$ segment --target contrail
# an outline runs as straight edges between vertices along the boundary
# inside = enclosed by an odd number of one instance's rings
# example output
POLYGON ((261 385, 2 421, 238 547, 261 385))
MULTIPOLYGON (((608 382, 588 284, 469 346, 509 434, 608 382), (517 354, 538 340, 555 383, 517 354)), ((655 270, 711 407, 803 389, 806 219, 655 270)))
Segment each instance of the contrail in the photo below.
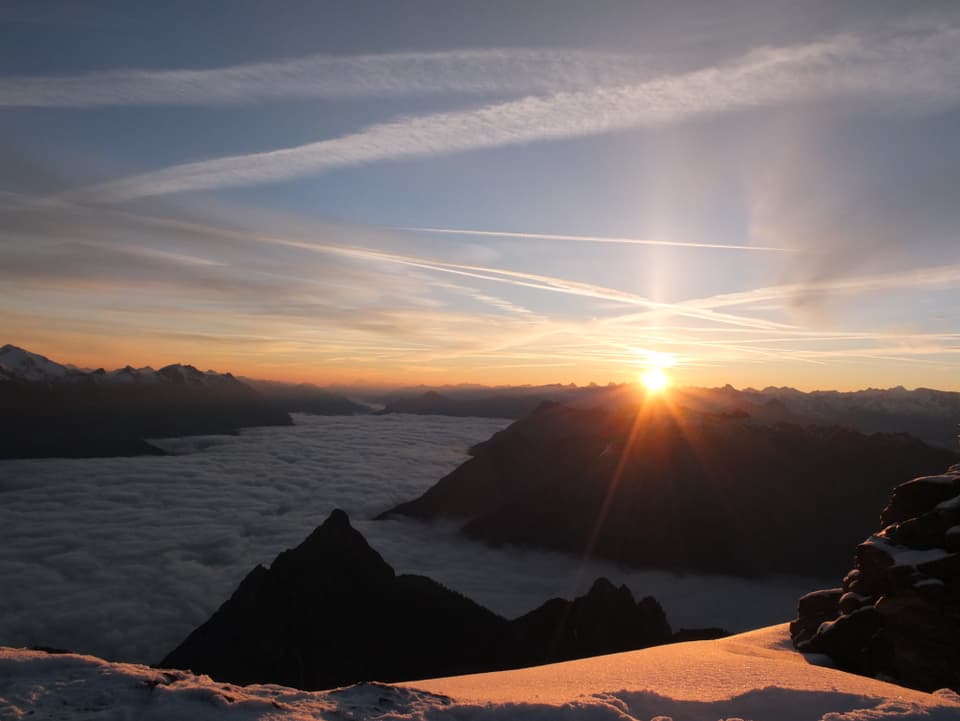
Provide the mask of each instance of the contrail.
POLYGON ((65 76, 0 76, 0 107, 49 107, 82 108, 162 105, 179 106, 233 106, 288 99, 346 99, 434 95, 446 92, 468 95, 536 94, 637 82, 651 72, 637 56, 588 50, 505 48, 492 48, 350 56, 312 55, 271 62, 252 63, 205 69, 186 68, 163 70, 120 69, 65 76))
POLYGON ((602 236, 534 233, 421 227, 397 227, 396 230, 441 234, 512 238, 539 240, 552 240, 601 243, 640 245, 733 250, 778 252, 798 252, 793 248, 785 247, 708 243, 602 236))
POLYGON ((904 36, 881 45, 873 39, 842 34, 804 45, 757 48, 728 63, 675 74, 663 75, 635 83, 537 95, 471 108, 396 119, 375 124, 348 135, 277 149, 189 162, 110 181, 74 192, 73 196, 105 203, 190 191, 247 186, 285 181, 345 168, 383 162, 442 156, 468 151, 600 135, 637 128, 667 125, 753 109, 803 104, 827 99, 876 98, 909 102, 912 111, 949 107, 960 100, 954 72, 960 58, 960 29, 948 25, 922 35, 904 36))

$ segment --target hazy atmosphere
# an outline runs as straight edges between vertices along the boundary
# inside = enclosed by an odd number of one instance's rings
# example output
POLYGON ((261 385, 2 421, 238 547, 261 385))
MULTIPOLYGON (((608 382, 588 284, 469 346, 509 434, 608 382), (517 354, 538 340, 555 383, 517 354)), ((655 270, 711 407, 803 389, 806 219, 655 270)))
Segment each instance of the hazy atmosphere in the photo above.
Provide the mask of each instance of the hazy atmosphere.
POLYGON ((2 324, 8 341, 85 368, 189 362, 252 376, 320 382, 599 382, 632 380, 651 352, 672 354, 676 379, 685 384, 849 389, 870 386, 958 387, 958 220, 960 9, 950 2, 698 3, 355 3, 286 4, 287 13, 248 3, 154 5, 25 3, 9 6, 0 25, 0 176, 2 324))

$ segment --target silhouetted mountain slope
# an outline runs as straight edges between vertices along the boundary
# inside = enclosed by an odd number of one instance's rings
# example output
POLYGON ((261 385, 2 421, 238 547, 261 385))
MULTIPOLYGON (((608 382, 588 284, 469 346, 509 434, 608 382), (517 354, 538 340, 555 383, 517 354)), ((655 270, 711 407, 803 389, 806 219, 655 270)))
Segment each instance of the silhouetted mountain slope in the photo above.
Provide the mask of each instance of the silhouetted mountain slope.
POLYGON ((298 547, 279 554, 269 569, 257 565, 220 609, 159 664, 164 667, 188 668, 233 683, 280 683, 306 689, 322 689, 367 680, 394 681, 512 668, 648 646, 673 640, 663 609, 652 597, 635 602, 627 587, 616 588, 600 578, 588 594, 573 601, 555 599, 526 615, 510 622, 429 578, 396 573, 351 525, 345 513, 337 510, 298 547))
POLYGON ((643 407, 635 405, 582 409, 544 403, 533 413, 470 450, 473 457, 417 498, 382 515, 399 514, 420 518, 460 517, 465 535, 497 544, 537 546, 615 560, 632 565, 743 574, 789 573, 831 575, 849 564, 849 549, 876 525, 875 512, 896 482, 905 477, 934 471, 955 460, 957 454, 928 446, 906 435, 866 435, 843 428, 756 423, 742 413, 711 414, 681 409, 664 402, 652 402, 643 407))
POLYGON ((101 369, 86 372, 64 366, 10 345, 0 348, 0 408, 0 458, 37 457, 83 457, 163 453, 146 442, 145 438, 233 432, 241 427, 292 424, 289 415, 270 406, 255 391, 229 374, 202 372, 188 365, 170 365, 158 370, 126 368, 108 372, 101 369))
POLYGON ((450 398, 434 391, 429 391, 421 396, 397 400, 386 405, 378 414, 402 413, 425 415, 441 415, 457 417, 520 418, 533 410, 542 402, 540 398, 520 395, 512 396, 508 395, 460 399, 450 398))
POLYGON ((328 391, 310 383, 288 383, 273 381, 246 379, 242 380, 263 396, 265 400, 279 410, 289 413, 303 413, 317 415, 351 415, 368 414, 373 411, 369 406, 355 402, 342 395, 328 391))
POLYGON ((850 392, 828 391, 802 392, 792 388, 769 387, 759 391, 754 389, 736 390, 729 387, 708 390, 711 399, 725 400, 728 407, 735 403, 754 417, 778 409, 808 423, 845 426, 867 433, 909 433, 928 443, 956 449, 957 434, 960 429, 960 393, 922 388, 907 390, 902 387, 883 389, 868 389, 850 392))
MULTIPOLYGON (((849 392, 827 391, 804 392, 791 388, 739 389, 725 386, 717 388, 675 388, 671 392, 677 403, 688 409, 716 413, 744 413, 760 424, 791 423, 849 427, 864 433, 909 433, 928 443, 954 449, 960 421, 960 393, 919 388, 911 391, 900 387, 849 392)), ((376 400, 385 404, 383 413, 393 412, 463 416, 521 418, 542 402, 551 401, 574 407, 613 407, 634 401, 642 392, 633 385, 611 385, 604 386, 565 386, 561 385, 505 387, 455 386, 423 391, 411 389, 386 395, 376 400)))
POLYGON ((808 594, 798 601, 798 618, 791 623, 790 634, 798 651, 827 654, 843 670, 874 677, 880 676, 926 692, 948 687, 960 692, 960 464, 941 475, 918 478, 897 486, 881 516, 882 529, 856 546, 854 568, 843 578, 842 587, 808 594))

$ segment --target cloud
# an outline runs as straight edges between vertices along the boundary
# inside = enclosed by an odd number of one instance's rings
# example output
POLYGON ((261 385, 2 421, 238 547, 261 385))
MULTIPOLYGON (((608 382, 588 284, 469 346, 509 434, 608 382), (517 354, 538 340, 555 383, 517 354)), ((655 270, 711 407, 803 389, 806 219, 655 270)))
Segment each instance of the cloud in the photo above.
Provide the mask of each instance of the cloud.
POLYGON ((856 276, 806 283, 787 284, 757 288, 746 291, 715 295, 707 298, 684 301, 683 305, 713 309, 717 308, 758 303, 791 298, 803 290, 820 294, 855 294, 896 289, 916 289, 955 288, 960 286, 960 264, 918 268, 901 271, 878 274, 856 276))
MULTIPOLYGON (((456 260, 461 256, 458 244, 439 244, 387 229, 232 214, 243 229, 219 223, 211 210, 203 220, 136 214, 113 207, 88 207, 48 198, 0 197, 0 210, 11 241, 0 247, 0 278, 7 278, 2 323, 11 330, 43 327, 48 334, 81 333, 114 345, 134 333, 171 352, 205 355, 208 365, 270 364, 254 373, 284 376, 310 365, 338 377, 361 370, 372 375, 436 372, 463 374, 478 369, 573 367, 601 381, 624 377, 636 364, 638 344, 675 353, 682 369, 792 363, 810 366, 884 356, 891 363, 927 365, 955 356, 956 336, 874 323, 839 329, 780 322, 795 294, 806 291, 823 298, 877 296, 960 288, 960 271, 955 264, 825 280, 810 284, 788 283, 667 303, 601 284, 456 260), (550 297, 565 296, 572 301, 569 312, 544 311, 550 297)), ((115 347, 108 353, 119 361, 134 352, 115 347)))
MULTIPOLYGON (((320 223, 293 235, 232 228, 86 206, 55 199, 38 199, 7 194, 6 199, 11 208, 7 225, 16 232, 40 237, 40 246, 11 244, 6 271, 16 277, 29 277, 29 271, 52 273, 59 267, 103 272, 104 277, 124 276, 116 266, 123 263, 124 248, 131 248, 129 270, 139 282, 145 269, 155 265, 170 266, 180 254, 188 260, 177 264, 176 276, 201 289, 233 284, 261 289, 273 286, 283 299, 312 285, 340 284, 354 274, 366 293, 378 298, 378 289, 396 288, 395 295, 422 296, 412 279, 392 273, 386 285, 376 280, 376 269, 400 267, 450 276, 647 308, 666 316, 676 315, 747 327, 786 328, 785 324, 721 312, 711 307, 654 301, 637 294, 574 280, 495 267, 442 260, 343 243, 323 242, 326 237, 348 237, 383 244, 396 244, 400 238, 390 231, 320 223), (118 238, 114 245, 119 254, 104 259, 84 249, 104 243, 103 238, 118 238), (318 264, 309 258, 313 253, 362 264, 344 271, 342 264, 318 264), (301 252, 284 263, 263 252, 264 246, 301 252), (145 239, 158 236, 167 240, 164 251, 139 250, 145 239), (119 240, 135 233, 141 246, 132 246, 119 240), (204 260, 225 257, 231 260, 208 268, 204 260), (170 239, 184 246, 183 254, 169 250, 170 239), (65 238, 84 241, 79 250, 65 242, 65 238), (44 244, 53 246, 49 255, 41 252, 44 244), (246 261, 236 268, 237 258, 246 261), (251 257, 251 248, 261 248, 251 257)), ((501 310, 515 311, 523 307, 472 288, 461 288, 462 292, 501 310)), ((433 282, 433 288, 451 287, 433 282)))
POLYGON ((393 160, 426 157, 502 146, 603 134, 639 127, 661 125, 758 108, 803 104, 825 99, 878 100, 914 111, 954 104, 960 97, 955 71, 960 64, 960 27, 946 23, 927 28, 894 31, 890 37, 863 37, 845 34, 802 45, 758 48, 727 64, 671 75, 665 75, 633 84, 613 85, 518 99, 477 108, 410 117, 374 125, 350 135, 282 149, 182 164, 109 182, 77 192, 80 197, 108 202, 188 191, 284 181, 340 168, 393 160))
POLYGON ((487 95, 540 93, 634 82, 650 73, 639 57, 629 55, 585 50, 493 48, 351 56, 313 55, 274 62, 255 63, 207 69, 145 70, 115 70, 68 76, 38 76, 0 77, 0 107, 68 107, 81 108, 134 105, 185 105, 208 106, 247 104, 288 99, 341 99, 454 93, 487 95))
POLYGON ((335 507, 345 508, 371 543, 400 572, 425 573, 506 615, 518 615, 554 596, 583 592, 598 574, 629 584, 637 594, 657 594, 676 626, 720 624, 736 630, 788 619, 798 595, 819 582, 794 578, 755 581, 689 575, 678 578, 664 572, 628 572, 611 564, 593 563, 581 568, 575 559, 558 554, 490 548, 459 539, 448 526, 430 526, 408 521, 376 522, 365 520, 401 501, 415 497, 465 459, 466 448, 503 427, 508 421, 411 416, 299 417, 297 427, 247 429, 238 435, 177 439, 164 442, 164 447, 184 455, 114 459, 2 461, 0 474, 0 578, 9 580, 0 599, 0 645, 48 644, 123 660, 154 662, 209 616, 256 563, 269 563, 280 550, 297 545, 335 507), (710 609, 698 601, 709 593, 710 609))
POLYGON ((690 242, 655 239, 645 239, 603 236, 531 233, 462 229, 415 227, 402 227, 397 230, 449 235, 460 235, 499 238, 571 241, 593 243, 606 243, 632 245, 643 245, 690 248, 782 252, 790 252, 795 249, 783 247, 690 242))

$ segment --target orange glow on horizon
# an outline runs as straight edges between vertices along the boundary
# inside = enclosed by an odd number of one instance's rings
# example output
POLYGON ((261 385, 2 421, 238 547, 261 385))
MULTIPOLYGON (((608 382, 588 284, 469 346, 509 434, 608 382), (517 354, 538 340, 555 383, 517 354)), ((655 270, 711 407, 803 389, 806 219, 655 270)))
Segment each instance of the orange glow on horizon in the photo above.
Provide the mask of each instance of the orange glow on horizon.
POLYGON ((0 323, 8 321, 2 343, 10 342, 59 362, 93 369, 101 366, 109 370, 127 365, 160 367, 172 363, 187 363, 204 370, 211 369, 249 378, 325 384, 355 384, 377 387, 459 384, 514 385, 638 383, 647 371, 656 368, 668 375, 669 388, 696 387, 718 387, 729 384, 736 388, 790 386, 802 391, 819 390, 853 391, 869 387, 886 388, 898 385, 960 391, 960 386, 950 367, 924 366, 905 372, 892 365, 875 364, 866 369, 859 366, 796 364, 787 359, 770 364, 703 364, 677 361, 672 353, 643 354, 643 359, 601 358, 558 363, 556 358, 544 354, 542 366, 526 358, 522 367, 489 359, 447 358, 420 363, 415 356, 385 362, 376 356, 343 358, 335 349, 322 348, 320 353, 280 341, 241 338, 235 342, 214 341, 188 334, 159 334, 115 331, 99 335, 78 324, 28 322, 25 317, 0 312, 0 323))

